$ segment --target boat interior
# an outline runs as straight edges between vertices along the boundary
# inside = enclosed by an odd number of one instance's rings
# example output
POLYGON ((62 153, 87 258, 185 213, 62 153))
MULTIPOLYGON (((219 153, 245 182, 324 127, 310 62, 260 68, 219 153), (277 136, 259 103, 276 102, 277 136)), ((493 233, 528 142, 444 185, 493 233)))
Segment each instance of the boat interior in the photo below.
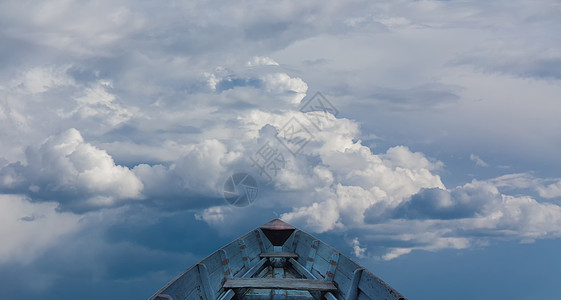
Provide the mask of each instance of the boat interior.
POLYGON ((234 299, 312 299, 358 299, 362 300, 377 299, 405 299, 404 297, 380 279, 347 257, 323 242, 285 222, 275 219, 239 238, 215 252, 181 274, 157 292, 150 300, 207 299, 229 300, 234 299))

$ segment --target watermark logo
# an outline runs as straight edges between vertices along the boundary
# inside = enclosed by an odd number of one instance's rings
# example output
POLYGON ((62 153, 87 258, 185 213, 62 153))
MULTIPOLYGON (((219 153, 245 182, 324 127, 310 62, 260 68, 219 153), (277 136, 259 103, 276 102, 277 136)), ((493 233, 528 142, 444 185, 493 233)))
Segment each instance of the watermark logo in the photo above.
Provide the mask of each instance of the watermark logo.
POLYGON ((292 155, 296 156, 313 137, 312 133, 299 121, 293 116, 278 132, 275 137, 292 155))
POLYGON ((338 109, 324 96, 320 92, 316 92, 301 108, 300 110, 317 129, 321 131, 321 126, 322 122, 328 121, 330 117, 329 115, 336 117, 339 113, 338 109))
POLYGON ((256 180, 250 175, 246 173, 235 173, 228 178, 225 182, 223 192, 225 200, 231 205, 239 207, 244 207, 249 205, 254 202, 257 197, 258 192, 258 188, 256 180))
POLYGON ((269 142, 266 142, 254 155, 254 156, 250 158, 253 163, 252 166, 257 167, 260 171, 260 176, 264 177, 271 183, 273 176, 276 176, 278 171, 285 167, 286 161, 283 154, 278 149, 271 146, 269 142))
MULTIPOLYGON (((299 110, 306 117, 303 120, 297 116, 293 116, 278 130, 274 136, 276 140, 267 141, 249 158, 252 162, 252 166, 257 168, 261 177, 271 183, 280 171, 285 168, 288 162, 285 157, 286 149, 294 157, 300 154, 306 145, 315 138, 312 132, 318 133, 322 131, 326 124, 333 121, 339 113, 338 109, 324 96, 318 92, 305 102, 299 110), (282 146, 278 146, 279 142, 282 146)), ((246 173, 236 173, 228 178, 224 185, 224 197, 228 203, 234 206, 241 207, 247 206, 254 202, 257 196, 258 190, 257 183, 253 177, 246 173)))

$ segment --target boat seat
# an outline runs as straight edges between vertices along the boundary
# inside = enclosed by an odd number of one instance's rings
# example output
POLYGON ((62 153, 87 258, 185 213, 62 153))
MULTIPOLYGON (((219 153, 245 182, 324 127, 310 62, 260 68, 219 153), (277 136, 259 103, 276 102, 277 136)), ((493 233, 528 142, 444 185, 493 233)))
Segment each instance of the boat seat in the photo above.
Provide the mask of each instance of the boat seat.
POLYGON ((332 281, 319 280, 313 279, 280 278, 236 278, 232 279, 227 279, 222 287, 227 288, 245 288, 268 289, 298 290, 317 291, 334 291, 337 289, 332 281))
POLYGON ((261 259, 262 258, 293 258, 297 259, 299 255, 293 252, 264 252, 260 254, 261 259))

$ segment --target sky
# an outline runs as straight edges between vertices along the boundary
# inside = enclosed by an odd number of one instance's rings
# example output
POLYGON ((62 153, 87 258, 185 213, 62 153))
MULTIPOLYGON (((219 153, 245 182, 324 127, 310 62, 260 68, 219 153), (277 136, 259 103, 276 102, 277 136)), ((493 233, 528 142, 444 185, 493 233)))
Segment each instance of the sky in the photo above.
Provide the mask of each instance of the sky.
POLYGON ((315 235, 369 269, 410 299, 561 299, 561 120, 561 2, 556 0, 438 1, 211 1, 79 1, 75 0, 21 1, 0 0, 0 299, 146 299, 184 270, 227 243, 276 217, 315 235), (224 187, 231 175, 242 173, 255 179, 258 192, 250 205, 237 207, 224 200, 224 187))

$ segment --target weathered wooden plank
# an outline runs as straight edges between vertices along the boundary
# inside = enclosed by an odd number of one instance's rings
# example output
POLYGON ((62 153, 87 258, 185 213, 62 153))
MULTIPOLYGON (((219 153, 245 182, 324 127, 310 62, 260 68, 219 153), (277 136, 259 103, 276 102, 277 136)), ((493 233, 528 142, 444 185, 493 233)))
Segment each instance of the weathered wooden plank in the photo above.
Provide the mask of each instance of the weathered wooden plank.
POLYGON ((246 245, 247 252, 249 259, 250 263, 253 263, 253 260, 258 259, 259 259, 259 254, 262 252, 260 247, 258 238, 257 237, 257 232, 253 231, 247 235, 245 236, 244 241, 246 245))
POLYGON ((261 253, 260 256, 262 258, 298 258, 298 254, 297 254, 293 252, 264 252, 266 253, 261 253))
POLYGON ((211 285, 210 278, 209 276, 207 267, 203 264, 199 263, 200 264, 197 264, 198 271, 201 277, 202 286, 201 284, 201 286, 205 295, 206 299, 215 299, 215 294, 214 290, 211 285))
POLYGON ((298 230, 295 230, 289 237, 282 246, 282 251, 287 252, 294 252, 297 239, 295 239, 295 235, 297 235, 298 230))
POLYGON ((196 266, 193 266, 178 277, 160 291, 159 293, 167 294, 171 296, 176 299, 180 299, 184 298, 194 289, 201 284, 200 277, 196 266))
POLYGON ((326 273, 326 279, 331 281, 334 280, 334 275, 336 272, 336 270, 338 263, 340 255, 340 253, 338 252, 334 252, 329 262, 327 263, 329 264, 328 269, 326 273))
POLYGON ((237 243, 240 250, 241 258, 244 267, 247 271, 250 267, 250 265, 247 247, 243 239, 241 238, 237 240, 237 243))
POLYGON ((241 239, 239 239, 234 242, 230 244, 226 247, 222 248, 227 254, 229 261, 230 274, 234 277, 241 271, 244 269, 247 270, 246 265, 247 257, 245 262, 243 259, 244 256, 241 251, 246 249, 241 249, 240 242, 241 239))
POLYGON ((320 279, 324 279, 324 275, 320 273, 315 269, 312 269, 311 272, 316 278, 320 279))
POLYGON ((336 288, 333 282, 321 280, 300 279, 290 278, 236 278, 232 279, 228 279, 224 284, 224 288, 246 288, 269 289, 278 289, 301 290, 335 291, 336 288))
POLYGON ((325 259, 325 260, 329 260, 332 257, 333 253, 338 252, 333 248, 323 242, 320 242, 318 246, 318 249, 316 255, 321 257, 325 259))
POLYGON ((273 245, 272 244, 267 238, 263 232, 259 228, 255 230, 255 231, 257 235, 257 239, 258 239, 261 251, 262 252, 272 251, 270 250, 273 249, 273 245))
POLYGON ((363 268, 359 268, 353 272, 352 278, 349 285, 348 289, 345 292, 345 298, 349 300, 352 300, 357 299, 358 295, 358 285, 360 281, 362 274, 364 270, 363 268))
POLYGON ((230 262, 229 256, 227 252, 223 249, 221 249, 218 251, 220 254, 221 260, 221 264, 223 268, 223 277, 228 279, 231 278, 232 278, 232 268, 230 262))
POLYGON ((290 258, 289 261, 292 265, 296 271, 304 277, 308 279, 318 279, 313 275, 303 266, 297 261, 292 258, 290 258))
POLYGON ((325 297, 326 300, 338 300, 331 292, 327 292, 324 297, 325 297))
POLYGON ((233 290, 229 289, 226 292, 219 296, 217 300, 229 300, 233 298, 235 294, 233 290))
POLYGON ((308 258, 306 264, 306 268, 311 271, 313 266, 315 262, 315 258, 320 240, 313 240, 310 246, 311 247, 308 254, 308 258))
POLYGON ((201 290, 198 288, 194 289, 193 289, 191 293, 184 299, 187 300, 201 300, 199 299, 204 298, 204 295, 201 294, 201 290))
POLYGON ((352 273, 357 269, 362 267, 347 257, 343 255, 342 254, 339 258, 338 265, 336 271, 336 273, 340 273, 350 279, 352 278, 352 273))
MULTIPOLYGON (((273 300, 282 300, 286 299, 286 290, 282 289, 275 289, 273 292, 273 300)), ((285 276, 285 272, 284 268, 275 267, 273 270, 273 278, 284 278, 285 276)))
MULTIPOLYGON (((377 298, 370 298, 369 295, 365 294, 364 292, 360 291, 357 296, 356 300, 368 300, 379 299, 377 298)), ((385 300, 387 299, 385 298, 380 298, 385 300)))
POLYGON ((273 277, 276 278, 282 278, 286 277, 283 275, 285 275, 284 268, 280 268, 276 267, 273 270, 273 277))
POLYGON ((201 263, 205 265, 210 275, 211 274, 213 273, 218 269, 222 270, 222 265, 221 254, 217 251, 216 251, 204 259, 199 263, 201 263))
POLYGON ((321 257, 316 255, 313 262, 313 266, 312 273, 315 273, 313 272, 314 270, 316 271, 324 277, 326 277, 327 270, 329 269, 329 265, 328 261, 321 257))
POLYGON ((267 259, 265 258, 263 258, 249 270, 241 277, 246 278, 253 277, 256 273, 260 271, 264 264, 266 263, 267 259))
POLYGON ((295 252, 299 255, 299 259, 298 260, 301 264, 305 265, 306 263, 305 262, 308 256, 308 254, 310 250, 310 246, 311 242, 315 239, 308 234, 304 232, 300 232, 299 235, 297 245, 296 243, 295 248, 294 252, 295 252))
POLYGON ((377 298, 386 299, 403 299, 403 296, 396 291, 380 279, 367 271, 363 271, 363 272, 357 287, 369 297, 373 299, 379 299, 377 298))
MULTIPOLYGON (((336 272, 335 275, 334 280, 333 280, 336 284, 338 286, 339 290, 343 292, 348 291, 349 287, 351 283, 351 279, 344 275, 340 272, 336 272)), ((345 294, 345 299, 347 299, 346 296, 345 294)))

